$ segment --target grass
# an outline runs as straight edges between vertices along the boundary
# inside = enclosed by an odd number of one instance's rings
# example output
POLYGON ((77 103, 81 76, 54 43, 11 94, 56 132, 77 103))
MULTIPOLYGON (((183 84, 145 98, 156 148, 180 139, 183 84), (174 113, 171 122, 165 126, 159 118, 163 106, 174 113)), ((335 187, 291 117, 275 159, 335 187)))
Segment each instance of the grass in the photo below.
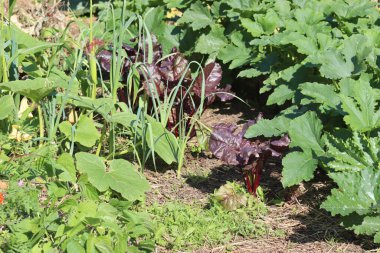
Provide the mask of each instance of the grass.
POLYGON ((211 248, 227 244, 239 238, 259 238, 269 234, 274 235, 279 235, 282 233, 276 233, 269 228, 264 222, 263 217, 267 214, 268 210, 264 203, 250 197, 250 199, 245 207, 232 211, 226 211, 219 205, 213 202, 206 207, 196 204, 187 204, 176 201, 166 203, 161 205, 155 204, 148 208, 148 212, 152 214, 154 218, 154 227, 156 244, 171 250, 175 250, 189 251, 205 247, 211 248))

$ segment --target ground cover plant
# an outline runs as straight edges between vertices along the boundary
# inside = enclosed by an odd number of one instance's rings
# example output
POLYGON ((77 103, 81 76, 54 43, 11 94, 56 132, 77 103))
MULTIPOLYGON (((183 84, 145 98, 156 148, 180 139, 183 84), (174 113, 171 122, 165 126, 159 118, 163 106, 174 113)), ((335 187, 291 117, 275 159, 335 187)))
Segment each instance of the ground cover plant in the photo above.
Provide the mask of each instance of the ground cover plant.
POLYGON ((262 202, 258 202, 239 185, 229 182, 216 191, 210 198, 209 208, 205 208, 198 205, 191 205, 178 202, 169 202, 162 205, 154 205, 149 208, 149 212, 153 214, 156 218, 156 222, 155 226, 157 244, 166 248, 174 250, 195 250, 201 247, 212 247, 229 243, 234 237, 239 236, 246 238, 251 238, 260 237, 272 233, 262 220, 267 212, 266 205, 262 202))

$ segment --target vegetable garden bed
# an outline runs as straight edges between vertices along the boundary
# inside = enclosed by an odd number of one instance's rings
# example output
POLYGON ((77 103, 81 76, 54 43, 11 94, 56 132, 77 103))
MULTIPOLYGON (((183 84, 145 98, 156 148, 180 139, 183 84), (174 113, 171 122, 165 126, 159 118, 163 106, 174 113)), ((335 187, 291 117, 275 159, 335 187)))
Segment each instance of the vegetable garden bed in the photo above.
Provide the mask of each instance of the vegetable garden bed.
POLYGON ((0 252, 104 253, 189 252, 355 252, 376 251, 380 240, 380 28, 380 10, 377 2, 368 0, 282 0, 276 1, 212 0, 74 1, 83 10, 71 12, 65 4, 71 1, 0 1, 0 252))

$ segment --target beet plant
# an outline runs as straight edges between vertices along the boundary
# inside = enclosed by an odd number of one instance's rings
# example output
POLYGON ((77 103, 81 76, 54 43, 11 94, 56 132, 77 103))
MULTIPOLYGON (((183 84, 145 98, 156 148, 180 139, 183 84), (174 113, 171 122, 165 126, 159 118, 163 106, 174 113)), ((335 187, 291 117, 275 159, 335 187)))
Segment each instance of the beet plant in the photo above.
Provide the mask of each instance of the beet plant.
MULTIPOLYGON (((183 163, 184 155, 188 140, 195 135, 195 128, 205 108, 211 104, 217 99, 224 101, 231 100, 234 96, 230 90, 232 86, 228 85, 224 88, 220 88, 222 76, 222 68, 218 63, 212 62, 205 65, 203 69, 195 62, 190 62, 174 47, 168 56, 163 56, 162 46, 158 42, 155 36, 148 34, 143 42, 136 43, 135 47, 125 44, 121 45, 125 56, 121 65, 121 72, 124 78, 125 85, 119 88, 118 93, 119 100, 129 105, 131 111, 139 110, 138 103, 142 100, 146 101, 148 107, 147 112, 171 132, 178 138, 178 176, 183 163), (192 73, 190 66, 194 64, 197 68, 196 72, 192 73)), ((112 68, 112 54, 111 50, 114 45, 109 45, 110 49, 103 49, 96 55, 99 61, 103 71, 103 76, 108 76, 112 68)))
POLYGON ((239 166, 242 170, 245 184, 248 192, 256 195, 256 191, 258 187, 263 167, 269 157, 281 157, 283 152, 288 148, 290 140, 286 135, 279 139, 275 140, 259 140, 251 141, 244 138, 244 136, 249 126, 254 125, 262 119, 262 114, 259 114, 257 118, 246 123, 241 131, 237 132, 237 126, 233 124, 229 124, 221 123, 214 126, 209 141, 209 150, 218 158, 230 165, 234 165, 239 166))

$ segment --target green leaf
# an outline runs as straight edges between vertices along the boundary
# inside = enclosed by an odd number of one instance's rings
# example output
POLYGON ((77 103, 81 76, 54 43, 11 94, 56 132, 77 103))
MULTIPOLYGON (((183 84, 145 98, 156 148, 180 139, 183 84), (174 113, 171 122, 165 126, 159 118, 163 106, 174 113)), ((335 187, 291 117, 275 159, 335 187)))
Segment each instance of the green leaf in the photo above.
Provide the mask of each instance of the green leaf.
POLYGON ((321 207, 332 213, 332 215, 348 215, 354 213, 361 215, 370 214, 376 210, 372 209, 377 206, 380 199, 380 171, 376 171, 372 168, 367 168, 359 172, 343 172, 329 173, 330 176, 338 186, 338 188, 331 191, 331 195, 322 203, 321 207))
POLYGON ((297 146, 301 148, 305 151, 312 151, 319 155, 324 153, 323 147, 322 149, 323 144, 321 138, 322 130, 323 126, 321 120, 317 116, 315 112, 310 111, 297 118, 291 121, 289 131, 289 135, 291 140, 291 146, 297 146))
POLYGON ((336 50, 328 49, 321 58, 321 62, 320 60, 321 65, 320 70, 321 75, 327 78, 334 79, 339 79, 351 76, 351 74, 354 70, 354 64, 352 63, 350 58, 345 58, 338 52, 336 50))
POLYGON ((250 62, 251 58, 251 50, 245 47, 239 47, 232 45, 227 45, 227 46, 221 49, 218 55, 218 58, 224 62, 222 63, 226 63, 231 62, 229 68, 232 69, 242 66, 250 62))
POLYGON ((212 25, 213 23, 212 17, 209 10, 205 7, 204 7, 200 1, 195 2, 197 3, 192 4, 190 8, 184 12, 182 17, 178 20, 177 24, 180 25, 180 24, 189 23, 193 30, 198 30, 212 25))
POLYGON ((95 246, 97 250, 101 253, 114 253, 113 249, 112 248, 112 244, 110 239, 106 237, 97 237, 96 239, 95 246))
POLYGON ((284 104, 286 101, 291 99, 294 97, 295 91, 291 89, 290 89, 288 85, 281 85, 277 87, 276 87, 274 91, 272 92, 268 98, 267 103, 267 105, 271 105, 275 104, 280 105, 284 104))
POLYGON ((280 136, 288 131, 291 120, 292 119, 285 117, 287 116, 282 115, 275 118, 271 120, 263 119, 259 121, 255 124, 249 127, 246 132, 245 137, 247 138, 251 138, 261 136, 267 137, 280 136))
POLYGON ((0 97, 0 120, 2 120, 9 117, 9 116, 14 115, 16 110, 13 98, 11 95, 7 95, 0 97))
POLYGON ((251 78, 257 77, 263 74, 262 72, 254 68, 250 68, 252 69, 246 69, 240 72, 239 71, 238 77, 242 77, 251 78))
POLYGON ((94 100, 94 99, 87 97, 82 96, 78 96, 74 95, 76 96, 70 96, 70 100, 66 102, 80 108, 81 108, 101 114, 103 118, 107 119, 109 118, 109 114, 111 111, 115 106, 113 100, 110 98, 99 98, 94 100))
POLYGON ((242 25, 253 37, 257 37, 261 36, 264 32, 263 28, 259 23, 254 21, 251 19, 245 18, 241 18, 240 20, 242 25))
POLYGON ((255 19, 261 26, 266 34, 273 34, 278 25, 279 27, 280 20, 276 12, 271 8, 270 8, 266 11, 265 15, 261 14, 256 14, 254 15, 255 19))
POLYGON ((86 253, 85 249, 84 248, 80 243, 73 239, 71 239, 67 244, 67 253, 86 253))
MULTIPOLYGON (((97 129, 96 128, 93 120, 86 116, 81 116, 78 121, 77 125, 73 128, 75 129, 74 136, 74 141, 77 142, 86 147, 93 147, 98 139, 99 139, 100 135, 97 129)), ((67 121, 63 121, 59 126, 60 131, 63 132, 68 139, 71 140, 72 136, 72 132, 73 126, 72 126, 70 122, 67 121)))
POLYGON ((376 167, 380 159, 380 148, 378 144, 380 141, 380 137, 373 137, 369 138, 363 135, 358 134, 357 132, 353 132, 352 137, 347 139, 339 138, 339 135, 335 136, 331 135, 327 135, 327 140, 326 145, 327 149, 327 153, 329 157, 334 159, 328 163, 328 167, 336 171, 344 171, 357 172, 362 170, 368 167, 376 167))
POLYGON ((148 146, 152 149, 168 164, 178 161, 178 143, 176 137, 172 133, 168 131, 158 122, 153 118, 147 115, 145 116, 147 121, 143 123, 139 121, 136 115, 132 113, 128 112, 115 113, 112 118, 112 122, 123 125, 125 127, 137 132, 138 135, 142 138, 147 138, 147 142, 148 146), (142 127, 149 127, 150 124, 152 135, 148 130, 146 136, 142 137, 142 127), (148 140, 153 139, 153 147, 151 142, 148 140), (142 124, 149 124, 143 126, 142 124))
POLYGON ((300 85, 301 92, 305 95, 311 97, 315 102, 326 105, 333 109, 338 109, 337 107, 340 103, 340 99, 338 94, 335 91, 333 86, 317 83, 313 83, 307 82, 309 83, 304 83, 300 85))
POLYGON ((228 40, 227 40, 225 35, 224 34, 224 28, 219 25, 216 25, 212 26, 211 31, 206 35, 207 34, 202 34, 198 40, 195 48, 195 52, 198 52, 204 54, 210 54, 219 52, 220 49, 227 45, 228 40))
POLYGON ((99 138, 100 134, 96 128, 93 120, 88 117, 84 116, 83 116, 79 119, 75 133, 75 141, 86 147, 90 147, 94 146, 96 142, 99 138))
POLYGON ((380 235, 380 216, 366 216, 361 224, 353 226, 354 231, 356 234, 375 235, 375 243, 379 243, 380 235))
POLYGON ((344 118, 344 120, 352 129, 357 131, 364 132, 370 131, 380 126, 380 110, 377 109, 378 99, 376 96, 375 91, 367 82, 360 82, 354 86, 352 92, 354 93, 350 95, 341 95, 342 107, 347 114, 344 118))
POLYGON ((83 173, 87 173, 89 182, 95 186, 99 191, 103 192, 110 188, 115 191, 120 193, 125 198, 132 201, 140 198, 150 187, 146 179, 137 172, 132 164, 125 160, 119 159, 111 161, 108 169, 103 161, 95 155, 81 152, 76 154, 77 164, 78 170, 83 173))
POLYGON ((40 78, 24 80, 19 80, 2 83, 0 83, 0 89, 3 89, 17 93, 27 97, 31 99, 35 102, 37 102, 48 95, 54 90, 59 87, 66 87, 67 85, 66 81, 56 77, 53 78, 40 78))
POLYGON ((314 173, 318 165, 318 161, 312 157, 311 153, 291 152, 283 158, 283 163, 282 180, 281 180, 284 187, 287 187, 301 183, 303 181, 308 181, 314 177, 314 173))
POLYGON ((59 173, 59 179, 65 181, 74 183, 75 181, 76 183, 76 171, 73 157, 69 154, 67 153, 63 153, 57 160, 57 168, 63 171, 60 175, 59 173))
POLYGON ((248 10, 253 9, 256 4, 254 1, 250 0, 230 0, 225 2, 233 8, 239 10, 248 10))

